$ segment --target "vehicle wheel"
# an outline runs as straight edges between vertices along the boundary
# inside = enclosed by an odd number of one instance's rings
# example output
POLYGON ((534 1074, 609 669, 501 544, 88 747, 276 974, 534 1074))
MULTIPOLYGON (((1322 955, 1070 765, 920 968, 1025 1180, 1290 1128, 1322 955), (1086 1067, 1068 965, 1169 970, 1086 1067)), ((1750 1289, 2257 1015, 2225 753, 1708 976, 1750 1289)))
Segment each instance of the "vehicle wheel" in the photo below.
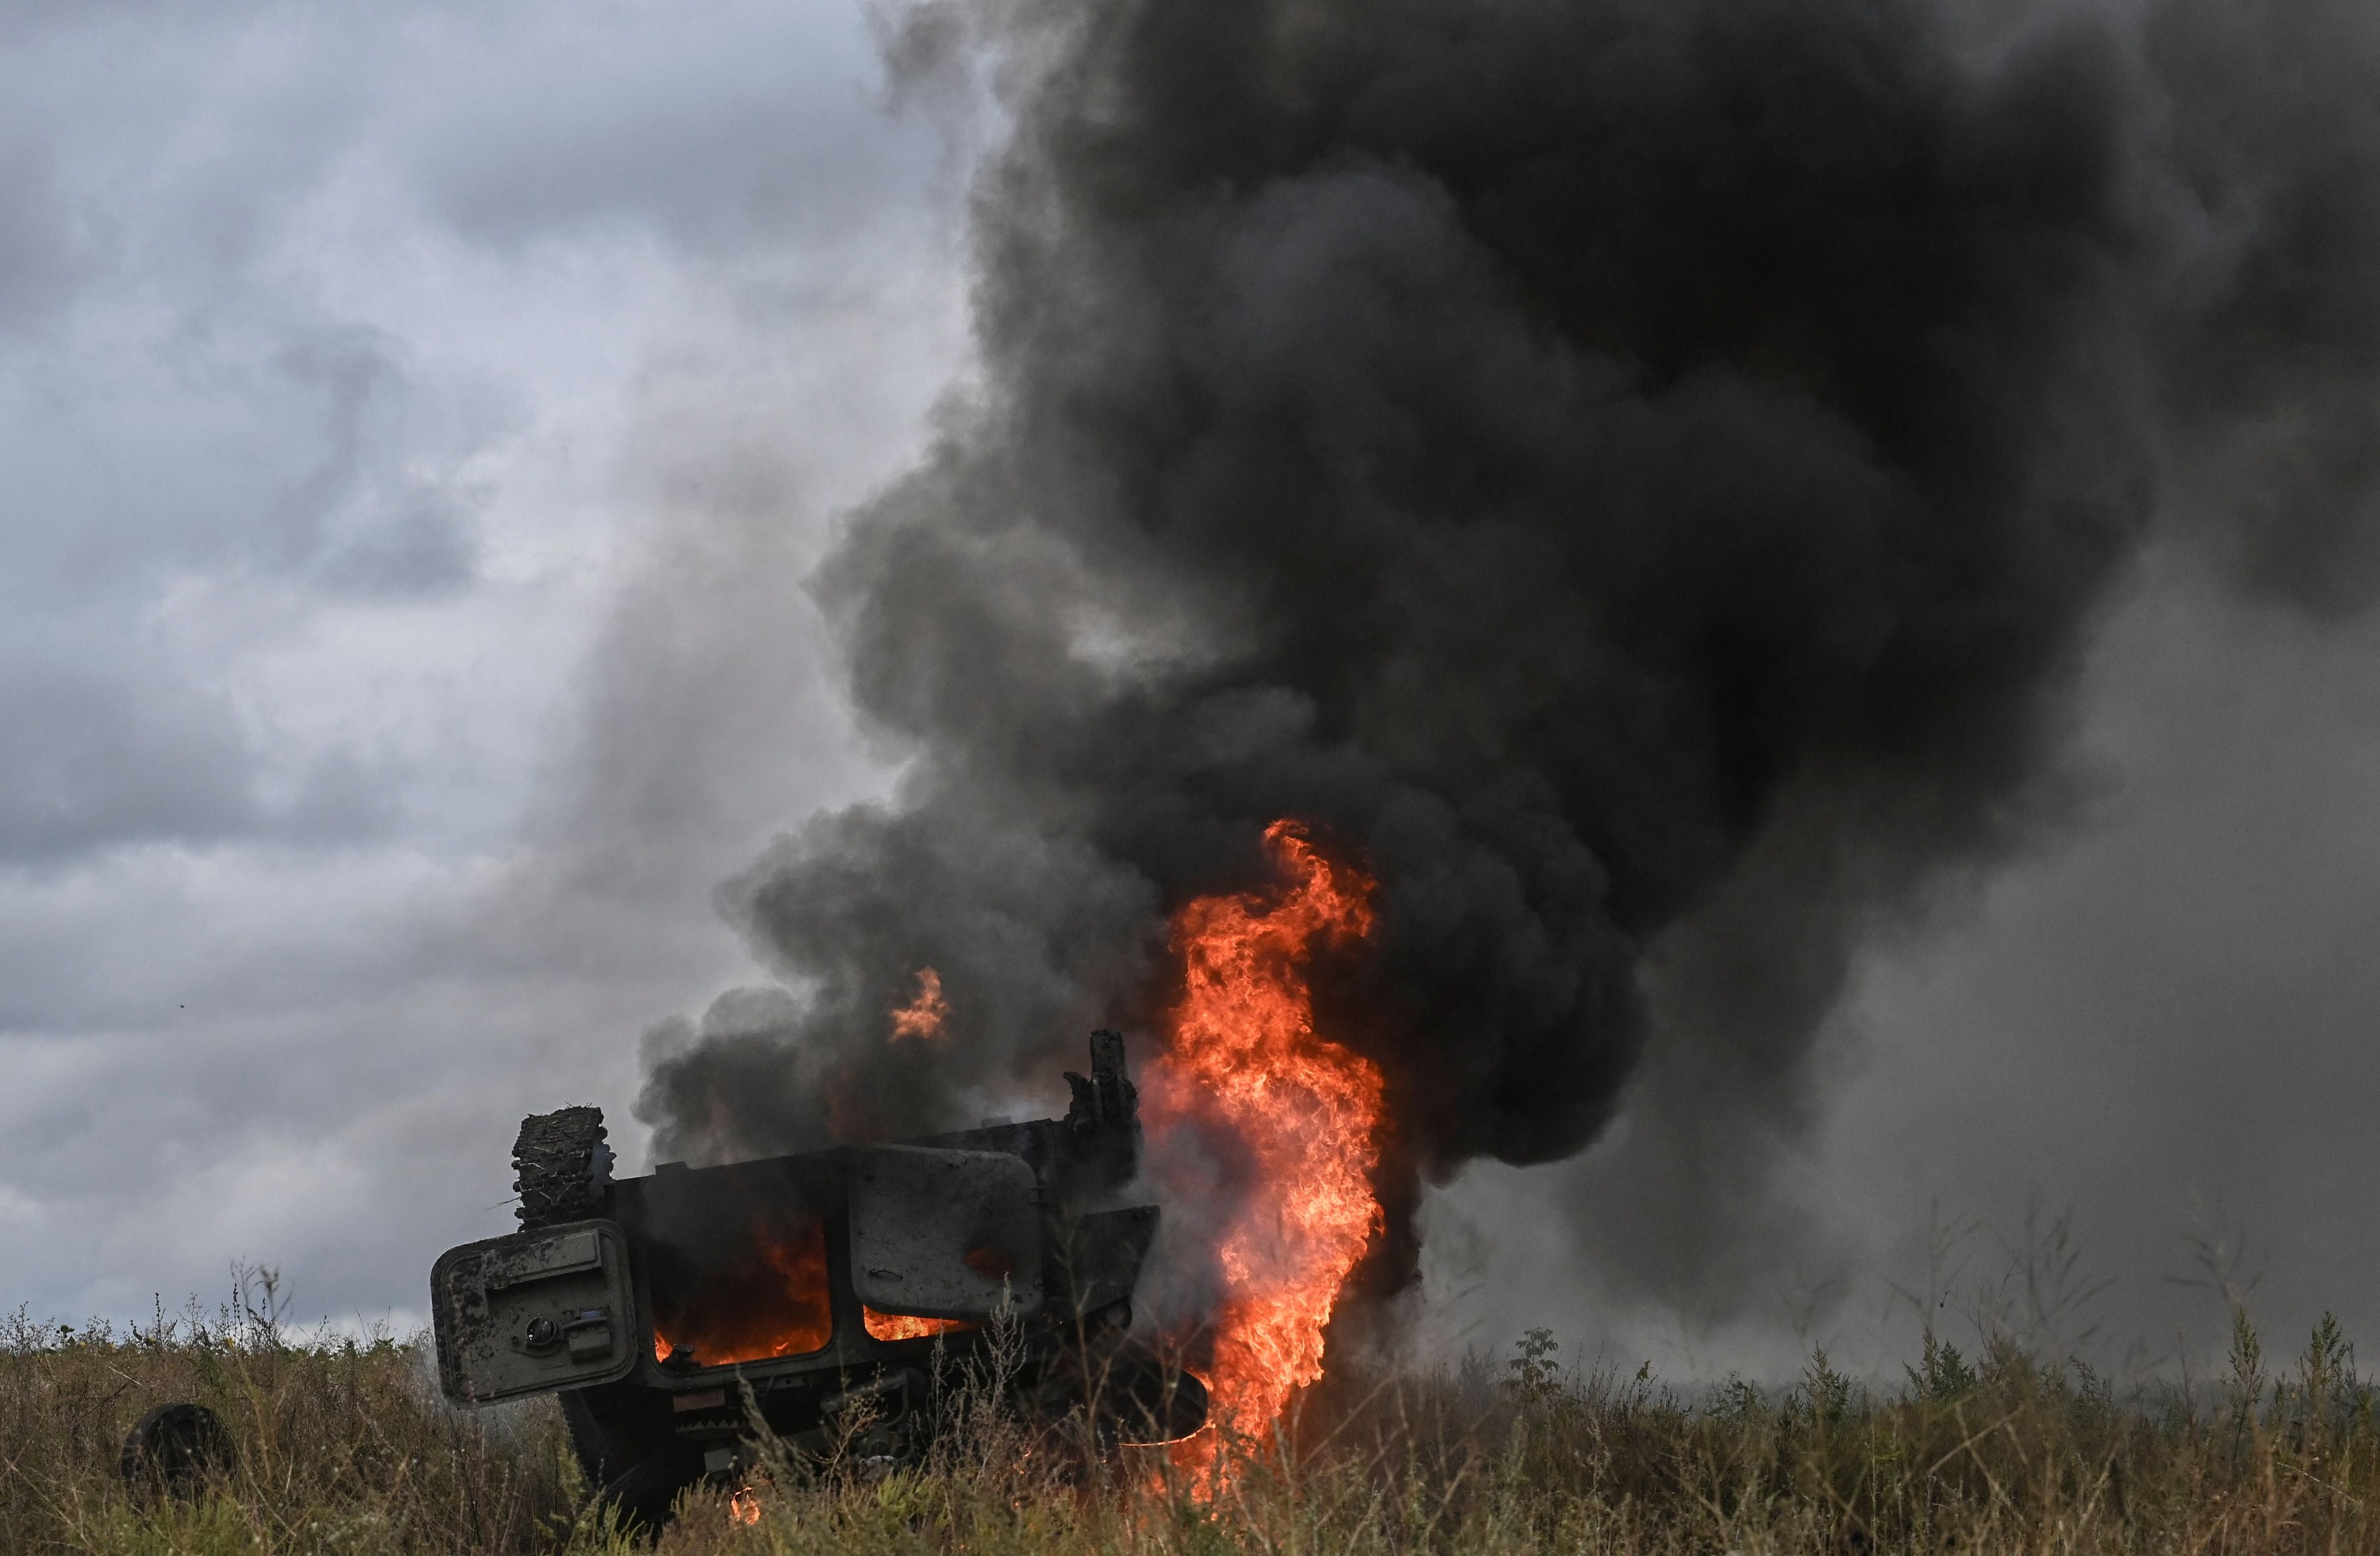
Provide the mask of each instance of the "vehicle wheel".
POLYGON ((519 1201, 517 1216, 523 1229, 531 1229, 594 1217, 602 1211, 611 1176, 612 1157, 600 1108, 577 1106, 524 1119, 513 1151, 519 1201))
POLYGON ((1024 1395, 1026 1408, 1047 1423, 1087 1419, 1101 1451, 1117 1446, 1149 1446, 1176 1441, 1199 1429, 1207 1421, 1209 1403, 1206 1388, 1196 1376, 1161 1358, 1147 1347, 1120 1338, 1060 1354, 1050 1368, 1024 1395))
POLYGON ((137 1501, 146 1501, 160 1493, 179 1498, 194 1495, 208 1476, 228 1469, 234 1455, 230 1436, 212 1411, 193 1402, 161 1404, 142 1416, 128 1436, 119 1465, 127 1486, 137 1501))
POLYGON ((1103 1435, 1112 1432, 1112 1441, 1126 1445, 1155 1445, 1178 1441, 1198 1431, 1208 1421, 1209 1397, 1204 1383, 1191 1373, 1151 1357, 1142 1357, 1116 1370, 1109 1380, 1101 1423, 1103 1435))
POLYGON ((702 1477, 702 1461, 674 1435, 665 1399, 633 1384, 618 1383, 561 1392, 559 1401, 574 1450, 588 1486, 595 1489, 594 1509, 615 1508, 621 1530, 649 1538, 659 1533, 678 1493, 702 1477))
POLYGON ((576 1458, 587 1485, 599 1488, 617 1475, 626 1456, 613 1442, 593 1408, 584 1396, 584 1391, 565 1391, 558 1397, 576 1458))
POLYGON ((702 1479, 705 1473, 702 1457, 685 1447, 675 1445, 648 1457, 604 1487, 598 1506, 614 1512, 620 1532, 648 1540, 657 1537, 672 1517, 678 1496, 702 1479))
POLYGON ((638 1464, 677 1444, 665 1398, 657 1398, 652 1391, 624 1382, 563 1392, 558 1397, 572 1444, 589 1487, 603 1488, 638 1464))

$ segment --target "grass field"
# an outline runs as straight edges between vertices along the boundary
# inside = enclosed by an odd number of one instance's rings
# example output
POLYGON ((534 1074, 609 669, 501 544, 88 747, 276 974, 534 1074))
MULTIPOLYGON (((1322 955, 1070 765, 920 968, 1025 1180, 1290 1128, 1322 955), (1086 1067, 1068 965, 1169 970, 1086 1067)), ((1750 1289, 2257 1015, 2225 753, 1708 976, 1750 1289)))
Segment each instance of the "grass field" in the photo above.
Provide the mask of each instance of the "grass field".
MULTIPOLYGON (((696 1493, 660 1547, 669 1552, 945 1553, 988 1556, 1462 1553, 2019 1551, 2380 1551, 2380 1428, 2344 1337, 2326 1324, 2287 1361, 2273 1361, 2243 1312, 2235 1326, 2231 1377, 2220 1390, 2119 1392, 2087 1369, 1988 1343, 1972 1356, 1929 1338, 1895 1387, 1871 1390, 1815 1359, 1791 1390, 1731 1386, 1682 1398, 1649 1376, 1576 1376, 1540 1331, 1509 1358, 1434 1374, 1341 1380, 1302 1411, 1293 1441, 1239 1445, 1209 1496, 1151 1453, 1087 1477, 988 1417, 959 1432, 932 1466, 870 1481, 783 1465, 757 1492, 758 1520, 739 1523, 724 1491, 696 1493)), ((632 1548, 584 1510, 587 1501, 551 1401, 462 1415, 438 1403, 418 1339, 298 1338, 247 1307, 119 1330, 13 1321, 0 1334, 0 1552, 592 1552, 632 1548), (237 1461, 192 1500, 131 1497, 115 1468, 125 1430, 152 1404, 185 1398, 210 1404, 236 1439, 237 1461)))

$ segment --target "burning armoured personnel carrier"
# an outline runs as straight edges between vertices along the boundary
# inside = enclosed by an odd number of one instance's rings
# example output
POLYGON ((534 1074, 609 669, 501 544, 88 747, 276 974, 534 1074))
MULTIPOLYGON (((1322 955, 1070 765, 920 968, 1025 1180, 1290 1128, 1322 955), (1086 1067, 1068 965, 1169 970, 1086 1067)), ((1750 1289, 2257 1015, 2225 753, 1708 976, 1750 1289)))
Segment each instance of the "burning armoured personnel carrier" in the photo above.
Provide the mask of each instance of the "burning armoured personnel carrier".
POLYGON ((751 1411, 799 1450, 895 1462, 916 1456, 933 1432, 945 1378, 988 1375, 1022 1413, 1054 1422, 1078 1416, 1099 1442, 1170 1441, 1204 1424, 1205 1389, 1131 1336, 1133 1295, 1159 1220, 1157 1205, 1127 1202, 1140 1151, 1135 1096, 1118 1034, 1093 1033, 1089 1076, 1067 1073, 1073 1101, 1064 1118, 1002 1124, 897 1144, 842 1148, 703 1169, 667 1162, 644 1178, 613 1179, 600 1110, 577 1107, 525 1120, 516 1149, 521 1232, 447 1250, 431 1270, 433 1326, 442 1387, 463 1406, 557 1392, 587 1477, 631 1518, 657 1523, 681 1489, 737 1468, 751 1411))

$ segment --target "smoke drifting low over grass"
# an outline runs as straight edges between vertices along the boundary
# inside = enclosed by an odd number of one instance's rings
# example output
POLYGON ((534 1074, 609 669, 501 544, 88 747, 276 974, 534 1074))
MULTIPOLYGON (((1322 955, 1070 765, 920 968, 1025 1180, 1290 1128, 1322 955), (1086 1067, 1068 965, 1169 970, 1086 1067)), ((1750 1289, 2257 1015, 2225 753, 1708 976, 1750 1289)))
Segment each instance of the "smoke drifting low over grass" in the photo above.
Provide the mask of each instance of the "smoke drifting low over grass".
POLYGON ((731 994, 705 1019, 656 1032, 643 1107, 662 1156, 717 1158, 965 1124, 1070 1057, 1091 1025, 1141 1029, 1166 998, 1165 915, 1196 895, 1262 885, 1264 825, 1291 815, 1378 877, 1378 931, 1318 979, 1318 1022, 1387 1076, 1389 1236, 1371 1272, 1384 1290, 1410 1278, 1418 1185, 1475 1158, 1536 1162, 1576 1153, 1609 1123, 1653 1037, 1693 1056, 1642 1109, 1696 1142, 1662 1220, 1669 1274, 1748 1230, 1764 1146, 1807 1105, 1804 1058, 1866 928, 1921 906, 1929 883, 2034 839, 2065 803, 2065 697, 2100 606, 2152 536, 2209 546, 2247 587, 2321 611, 2358 609, 2372 590, 2380 311, 2380 18, 2329 0, 1943 8, 1912 0, 1018 0, 910 12, 892 55, 919 78, 987 60, 1014 128, 976 189, 979 385, 952 401, 926 462, 860 510, 814 586, 842 635, 857 709, 907 771, 895 801, 813 819, 725 890, 726 907, 793 991, 731 994), (947 1001, 949 1044, 891 1043, 886 1022, 932 966, 947 1001))

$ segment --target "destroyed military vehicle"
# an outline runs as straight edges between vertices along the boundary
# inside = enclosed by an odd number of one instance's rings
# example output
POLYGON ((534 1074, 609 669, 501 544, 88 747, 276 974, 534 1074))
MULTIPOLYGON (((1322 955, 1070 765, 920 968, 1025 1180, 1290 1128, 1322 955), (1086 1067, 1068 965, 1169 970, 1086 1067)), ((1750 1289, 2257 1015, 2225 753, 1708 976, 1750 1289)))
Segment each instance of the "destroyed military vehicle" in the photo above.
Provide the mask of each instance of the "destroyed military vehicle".
POLYGON ((959 1380, 984 1381, 1024 1417, 1070 1428, 1091 1446, 1172 1441, 1204 1424, 1205 1389, 1131 1334, 1135 1288, 1159 1222, 1158 1206, 1128 1202, 1140 1152, 1135 1095, 1116 1033, 1092 1035, 1090 1076, 1067 1074, 1073 1102, 1065 1118, 1002 1124, 898 1144, 855 1146, 705 1168, 665 1162, 649 1176, 613 1180, 600 1111, 579 1106, 525 1120, 515 1149, 522 1231, 446 1251, 431 1274, 440 1383, 463 1406, 557 1392, 586 1476, 630 1521, 657 1526, 687 1485, 740 1472, 754 1414, 798 1453, 880 1465, 912 1460, 924 1450, 959 1380))

